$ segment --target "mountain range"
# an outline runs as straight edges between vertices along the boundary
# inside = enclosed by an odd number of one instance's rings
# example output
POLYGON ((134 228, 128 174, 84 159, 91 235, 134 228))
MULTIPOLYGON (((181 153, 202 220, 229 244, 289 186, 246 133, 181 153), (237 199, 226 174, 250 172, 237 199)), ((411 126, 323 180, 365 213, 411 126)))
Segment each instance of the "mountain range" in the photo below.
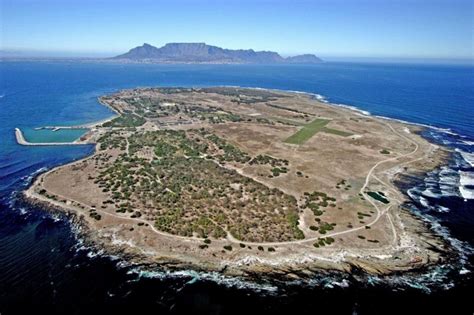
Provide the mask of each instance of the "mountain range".
POLYGON ((323 60, 312 54, 305 54, 284 58, 275 52, 269 51, 255 51, 251 49, 245 50, 241 49, 237 50, 225 49, 203 43, 169 43, 162 47, 158 48, 146 43, 141 46, 136 47, 121 55, 111 58, 117 60, 136 62, 167 63, 237 63, 260 64, 290 63, 297 64, 319 63, 323 60))

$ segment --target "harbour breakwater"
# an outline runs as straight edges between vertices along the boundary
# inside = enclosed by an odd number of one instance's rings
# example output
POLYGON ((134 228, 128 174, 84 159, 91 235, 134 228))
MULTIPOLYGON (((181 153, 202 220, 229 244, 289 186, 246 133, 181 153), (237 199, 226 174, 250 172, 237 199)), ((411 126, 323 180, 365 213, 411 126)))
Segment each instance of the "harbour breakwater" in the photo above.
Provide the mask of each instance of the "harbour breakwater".
POLYGON ((48 146, 69 145, 82 145, 86 144, 84 141, 78 140, 71 142, 30 142, 26 140, 24 136, 22 131, 18 128, 15 128, 15 135, 17 143, 21 145, 28 146, 48 146))

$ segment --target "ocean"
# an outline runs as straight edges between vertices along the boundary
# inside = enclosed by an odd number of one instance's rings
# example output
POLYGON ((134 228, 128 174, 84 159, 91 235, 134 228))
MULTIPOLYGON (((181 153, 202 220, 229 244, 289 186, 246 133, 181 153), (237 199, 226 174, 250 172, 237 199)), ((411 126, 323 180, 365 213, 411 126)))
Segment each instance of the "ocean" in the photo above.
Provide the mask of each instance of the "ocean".
POLYGON ((17 314, 29 310, 46 310, 50 313, 80 314, 90 310, 106 309, 118 313, 146 310, 162 314, 188 313, 235 314, 249 311, 274 314, 331 312, 348 314, 435 313, 472 314, 474 308, 471 295, 474 290, 473 278, 474 216, 474 65, 434 65, 330 62, 314 65, 162 65, 58 62, 0 62, 0 314, 17 314), (86 246, 76 232, 80 229, 63 216, 53 215, 40 208, 26 204, 19 197, 19 192, 27 187, 36 174, 57 166, 93 154, 93 145, 77 146, 29 147, 17 145, 13 128, 20 127, 29 141, 70 141, 80 136, 84 130, 36 131, 36 127, 51 125, 78 125, 100 120, 113 115, 111 111, 97 102, 98 96, 126 88, 153 86, 212 86, 216 85, 270 88, 314 93, 321 100, 343 106, 350 106, 366 113, 433 127, 427 128, 423 135, 435 142, 450 147, 454 152, 450 163, 420 178, 411 178, 406 184, 406 190, 412 200, 411 208, 456 249, 455 263, 419 273, 395 275, 390 277, 368 277, 363 274, 325 274, 304 283, 254 282, 222 277, 218 274, 187 271, 168 273, 158 270, 145 270, 127 265, 117 257, 108 257, 96 249, 86 246))

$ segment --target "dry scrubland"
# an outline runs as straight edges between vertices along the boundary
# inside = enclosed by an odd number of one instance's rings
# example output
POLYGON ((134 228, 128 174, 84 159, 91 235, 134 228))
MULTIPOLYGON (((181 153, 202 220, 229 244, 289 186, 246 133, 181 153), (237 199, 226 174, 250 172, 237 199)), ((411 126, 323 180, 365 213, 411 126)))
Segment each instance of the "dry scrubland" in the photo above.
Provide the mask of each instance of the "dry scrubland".
POLYGON ((439 254, 428 249, 432 245, 442 249, 443 243, 426 233, 425 228, 400 207, 406 198, 392 182, 402 174, 427 170, 441 163, 442 151, 416 134, 415 127, 365 116, 349 110, 320 103, 309 95, 257 89, 223 88, 147 88, 128 90, 102 97, 100 101, 120 113, 119 117, 92 128, 87 141, 97 143, 97 152, 91 157, 53 170, 41 176, 27 192, 28 196, 74 212, 89 227, 95 242, 136 255, 137 260, 152 262, 177 261, 208 269, 249 270, 268 271, 276 266, 314 265, 323 268, 348 269, 348 263, 376 272, 411 269, 441 259, 439 254))

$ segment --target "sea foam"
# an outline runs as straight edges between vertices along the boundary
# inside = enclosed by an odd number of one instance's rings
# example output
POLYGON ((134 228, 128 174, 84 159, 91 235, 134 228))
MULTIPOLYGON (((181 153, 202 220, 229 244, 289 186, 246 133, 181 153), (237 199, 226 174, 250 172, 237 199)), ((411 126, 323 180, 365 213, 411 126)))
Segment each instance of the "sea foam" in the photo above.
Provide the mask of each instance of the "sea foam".
POLYGON ((465 151, 458 149, 454 150, 459 153, 466 162, 472 167, 474 167, 474 153, 465 152, 465 151))
POLYGON ((470 199, 470 200, 474 199, 474 173, 470 172, 463 171, 459 171, 460 177, 460 185, 459 189, 462 197, 465 199, 470 199))

